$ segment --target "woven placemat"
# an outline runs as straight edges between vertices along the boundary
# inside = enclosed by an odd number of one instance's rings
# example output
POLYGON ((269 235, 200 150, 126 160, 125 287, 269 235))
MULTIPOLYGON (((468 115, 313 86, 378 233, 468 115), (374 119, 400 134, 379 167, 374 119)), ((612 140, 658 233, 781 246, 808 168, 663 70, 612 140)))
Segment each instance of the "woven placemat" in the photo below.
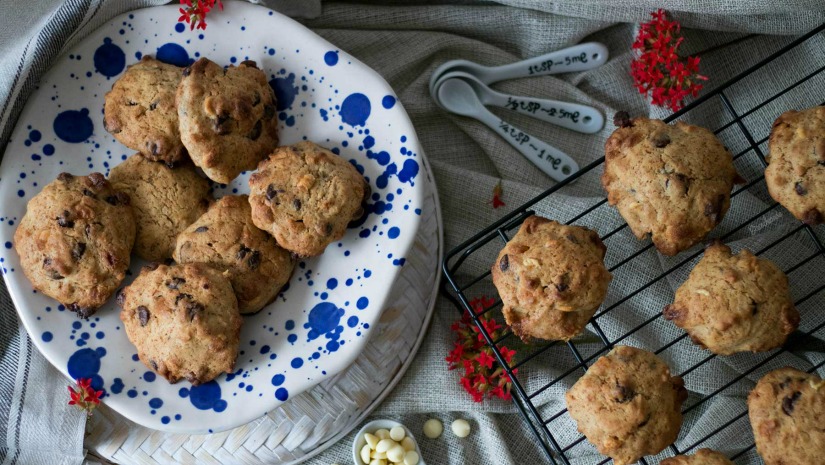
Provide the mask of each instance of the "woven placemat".
POLYGON ((443 250, 443 239, 440 210, 432 176, 425 160, 426 179, 419 181, 427 183, 421 224, 411 251, 407 255, 407 261, 388 299, 388 304, 363 352, 350 367, 260 418, 240 427, 220 433, 208 435, 171 434, 143 427, 128 420, 104 405, 97 409, 87 425, 86 447, 90 455, 89 463, 150 464, 213 464, 217 465, 292 464, 305 460, 330 446, 357 426, 384 398, 404 373, 414 357, 428 327, 435 300, 443 250))

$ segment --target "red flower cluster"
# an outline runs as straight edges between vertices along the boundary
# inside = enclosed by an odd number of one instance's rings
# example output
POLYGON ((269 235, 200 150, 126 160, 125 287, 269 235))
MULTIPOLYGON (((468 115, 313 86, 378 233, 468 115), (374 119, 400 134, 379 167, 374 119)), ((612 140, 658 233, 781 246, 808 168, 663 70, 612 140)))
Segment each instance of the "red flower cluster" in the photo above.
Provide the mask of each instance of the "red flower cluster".
MULTIPOLYGON (((498 397, 505 400, 511 400, 512 382, 508 375, 495 359, 491 348, 487 345, 480 331, 471 320, 469 315, 466 311, 450 328, 457 336, 453 349, 446 358, 450 370, 464 368, 464 373, 460 380, 460 384, 472 397, 475 402, 482 402, 486 396, 491 397, 498 397)), ((496 339, 501 336, 504 328, 493 319, 487 319, 480 316, 479 320, 492 339, 496 339)), ((486 297, 472 299, 470 303, 476 313, 493 304, 494 300, 486 297)), ((508 364, 512 361, 516 351, 503 346, 499 350, 508 364)), ((518 371, 513 369, 514 375, 518 371)))
POLYGON ((668 21, 664 10, 660 9, 651 15, 653 20, 641 25, 633 47, 639 54, 631 64, 631 72, 638 90, 643 94, 651 93, 653 105, 668 107, 673 111, 677 111, 684 106, 684 99, 689 96, 696 97, 703 86, 697 81, 704 81, 708 78, 698 74, 700 58, 696 57, 681 58, 678 54, 678 49, 684 40, 680 35, 680 24, 675 21, 668 21))
POLYGON ((195 0, 194 6, 192 0, 180 0, 181 5, 186 6, 179 9, 181 15, 178 20, 180 22, 185 22, 190 24, 190 30, 199 29, 206 29, 206 15, 215 7, 216 3, 220 9, 223 10, 223 6, 221 0, 195 0))
POLYGON ((103 391, 97 391, 91 387, 91 379, 87 378, 80 378, 76 380, 77 391, 72 385, 68 386, 71 399, 68 405, 74 405, 83 410, 86 411, 88 416, 92 416, 93 410, 100 404, 100 399, 103 395, 103 391))

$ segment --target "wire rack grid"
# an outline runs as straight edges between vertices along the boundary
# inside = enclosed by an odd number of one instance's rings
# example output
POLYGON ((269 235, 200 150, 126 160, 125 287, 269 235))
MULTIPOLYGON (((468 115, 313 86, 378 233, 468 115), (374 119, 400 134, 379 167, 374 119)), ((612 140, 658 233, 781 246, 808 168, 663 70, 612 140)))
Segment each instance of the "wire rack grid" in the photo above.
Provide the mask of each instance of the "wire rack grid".
MULTIPOLYGON (((724 360, 693 345, 684 332, 662 330, 661 306, 641 312, 637 300, 648 299, 665 285, 671 290, 682 281, 703 252, 699 246, 672 258, 658 256, 649 240, 638 241, 630 235, 626 224, 603 197, 595 200, 562 222, 587 226, 598 231, 609 249, 606 264, 614 277, 611 288, 620 287, 619 295, 607 299, 589 323, 589 335, 566 342, 546 342, 524 346, 521 356, 508 365, 499 349, 503 344, 520 344, 511 331, 493 340, 480 321, 480 317, 502 319, 500 298, 487 308, 473 309, 472 298, 490 290, 490 266, 500 250, 534 208, 578 179, 590 176, 598 180, 603 157, 587 165, 569 179, 550 188, 449 252, 442 265, 445 276, 444 290, 462 312, 467 311, 513 383, 513 399, 552 464, 568 465, 609 463, 578 432, 563 403, 539 401, 552 392, 560 395, 600 357, 617 344, 656 340, 656 347, 646 347, 669 361, 668 350, 694 354, 687 362, 671 364, 672 371, 683 377, 691 395, 683 406, 684 422, 678 441, 656 457, 640 459, 643 464, 710 445, 712 439, 731 442, 725 453, 739 463, 759 463, 750 432, 744 398, 755 381, 768 370, 788 363, 785 355, 798 352, 822 354, 821 331, 825 325, 825 315, 804 306, 817 306, 825 295, 825 227, 811 227, 794 219, 768 195, 764 180, 766 145, 773 119, 787 109, 821 104, 825 86, 825 56, 806 57, 808 65, 789 73, 787 60, 800 61, 792 53, 806 41, 824 39, 825 24, 793 41, 724 84, 708 92, 665 120, 669 123, 695 113, 705 116, 715 114, 719 124, 713 132, 731 148, 738 171, 749 181, 733 190, 731 208, 725 220, 711 235, 728 243, 746 238, 758 230, 760 239, 747 245, 758 256, 775 260, 789 277, 796 307, 803 313, 803 323, 782 348, 762 354, 740 354, 724 360), (739 108, 737 96, 748 93, 748 82, 755 79, 775 89, 770 96, 747 108, 739 108), (663 271, 630 286, 617 286, 624 277, 621 270, 645 268, 654 254, 663 271), (529 375, 534 365, 551 363, 556 373, 549 380, 529 375), (623 255, 610 253, 613 241, 622 237, 634 244, 634 248, 623 255), (708 407, 714 399, 723 397, 736 403, 722 414, 708 407), (692 388, 699 374, 716 378, 699 395, 692 388), (630 323, 609 330, 603 321, 609 317, 630 323), (485 272, 467 272, 470 263, 487 264, 485 272), (706 426, 691 432, 700 420, 706 426), (707 417, 717 415, 709 429, 707 417), (667 337, 649 335, 667 333, 667 337)), ((825 356, 801 368, 812 373, 825 365, 825 356)))

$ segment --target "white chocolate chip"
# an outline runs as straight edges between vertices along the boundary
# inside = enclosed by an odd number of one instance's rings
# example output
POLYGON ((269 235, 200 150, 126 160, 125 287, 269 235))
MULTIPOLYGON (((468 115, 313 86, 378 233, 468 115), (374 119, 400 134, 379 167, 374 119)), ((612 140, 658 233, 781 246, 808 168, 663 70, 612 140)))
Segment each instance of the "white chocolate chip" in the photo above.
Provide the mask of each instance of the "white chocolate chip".
POLYGON ((381 440, 389 438, 389 430, 385 429, 381 429, 377 430, 374 434, 381 440))
POLYGON ((360 457, 362 461, 364 464, 368 464, 371 460, 371 456, 370 455, 371 449, 369 445, 370 444, 365 444, 362 448, 360 452, 360 457))
POLYGON ((437 419, 429 419, 424 423, 423 428, 423 432, 425 436, 431 439, 438 438, 442 434, 443 430, 443 426, 441 422, 437 419))
POLYGON ((393 463, 397 463, 402 462, 405 456, 405 450, 401 445, 397 444, 391 448, 387 452, 387 459, 393 463))
POLYGON ((458 419, 453 421, 451 425, 452 432, 458 437, 461 438, 467 437, 470 433, 470 425, 466 420, 462 419, 458 419))
POLYGON ((414 440, 410 437, 405 437, 400 443, 405 450, 406 451, 415 450, 416 446, 414 440))
POLYGON ((386 452, 381 452, 371 451, 370 456, 373 459, 387 459, 386 452))
POLYGON ((412 450, 413 451, 409 451, 405 454, 404 461, 404 465, 416 465, 418 464, 420 459, 419 455, 416 451, 412 450))
POLYGON ((395 445, 397 445, 397 443, 391 439, 387 438, 388 439, 383 439, 377 444, 376 449, 375 447, 376 452, 382 453, 387 451, 395 445))
POLYGON ((694 292, 697 294, 699 294, 705 296, 710 296, 710 293, 706 290, 702 289, 698 289, 694 292))
POLYGON ((390 431, 390 438, 395 441, 399 442, 403 440, 406 434, 405 433, 405 429, 401 426, 394 426, 390 431))
POLYGON ((820 380, 816 381, 812 379, 808 381, 810 385, 814 390, 817 390, 822 387, 825 386, 825 380, 820 380))
POLYGON ((384 459, 374 459, 368 464, 371 465, 387 465, 387 461, 384 459))
POLYGON ((523 265, 526 266, 532 266, 536 267, 540 266, 540 262, 537 260, 533 258, 525 258, 523 261, 523 265))
POLYGON ((372 434, 366 432, 365 437, 366 443, 368 444, 371 449, 376 449, 375 448, 377 444, 380 440, 381 439, 372 434))

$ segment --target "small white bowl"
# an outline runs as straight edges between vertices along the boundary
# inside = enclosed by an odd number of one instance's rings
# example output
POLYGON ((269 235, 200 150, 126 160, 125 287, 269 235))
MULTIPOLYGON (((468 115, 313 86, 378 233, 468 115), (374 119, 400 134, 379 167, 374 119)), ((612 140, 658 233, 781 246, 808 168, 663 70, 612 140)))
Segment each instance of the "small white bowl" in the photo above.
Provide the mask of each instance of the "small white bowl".
POLYGON ((403 424, 390 420, 381 419, 367 422, 358 432, 355 437, 353 444, 353 460, 355 465, 365 465, 360 457, 360 451, 366 443, 365 433, 373 433, 380 429, 385 429, 389 430, 396 426, 400 426, 404 428, 406 436, 412 438, 415 444, 415 450, 419 456, 419 460, 418 465, 426 465, 417 440, 408 428, 403 424))

